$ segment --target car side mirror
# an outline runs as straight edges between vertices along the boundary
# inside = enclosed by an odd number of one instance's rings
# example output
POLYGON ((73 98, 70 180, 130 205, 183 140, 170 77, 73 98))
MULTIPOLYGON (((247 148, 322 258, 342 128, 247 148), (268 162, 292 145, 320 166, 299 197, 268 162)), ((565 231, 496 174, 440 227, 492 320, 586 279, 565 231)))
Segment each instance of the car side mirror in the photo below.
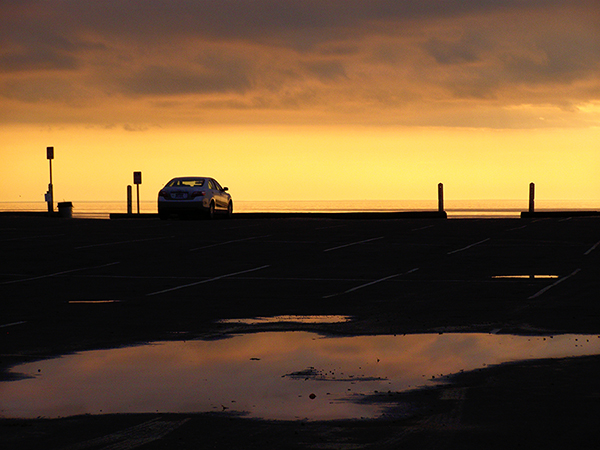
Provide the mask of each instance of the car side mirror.
POLYGON ((228 191, 228 187, 223 187, 223 191, 228 191))

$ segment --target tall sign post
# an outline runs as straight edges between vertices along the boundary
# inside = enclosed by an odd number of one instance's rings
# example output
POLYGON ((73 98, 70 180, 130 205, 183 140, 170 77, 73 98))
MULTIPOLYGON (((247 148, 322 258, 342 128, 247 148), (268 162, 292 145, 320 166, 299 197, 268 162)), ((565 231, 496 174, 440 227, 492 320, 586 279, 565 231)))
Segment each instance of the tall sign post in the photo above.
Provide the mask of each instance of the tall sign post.
POLYGON ((47 158, 49 161, 49 166, 50 182, 48 186, 48 191, 45 199, 47 202, 48 207, 48 211, 51 215, 53 212, 53 192, 52 169, 52 161, 54 158, 54 147, 47 147, 47 158))
POLYGON ((136 186, 137 196, 137 213, 140 214, 140 208, 139 189, 139 185, 142 184, 142 172, 133 172, 133 181, 136 186))

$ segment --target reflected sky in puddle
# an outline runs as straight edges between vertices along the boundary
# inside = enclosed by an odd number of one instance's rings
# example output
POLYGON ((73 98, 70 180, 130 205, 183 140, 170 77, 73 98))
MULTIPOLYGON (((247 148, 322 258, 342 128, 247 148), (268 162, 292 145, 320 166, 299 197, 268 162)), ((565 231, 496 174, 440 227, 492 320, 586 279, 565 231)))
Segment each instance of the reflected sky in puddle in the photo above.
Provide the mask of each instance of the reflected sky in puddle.
POLYGON ((249 318, 233 319, 224 319, 219 321, 219 323, 240 324, 247 324, 251 325, 260 324, 285 323, 321 324, 332 323, 339 323, 348 322, 351 318, 348 316, 334 315, 282 315, 278 316, 249 318))
POLYGON ((0 383, 0 415, 7 417, 54 417, 84 414, 151 412, 199 412, 216 411, 241 412, 253 417, 288 420, 308 418, 312 420, 371 417, 378 417, 385 405, 361 404, 366 396, 378 392, 399 391, 433 385, 444 375, 466 371, 504 362, 526 359, 600 354, 600 337, 594 336, 559 335, 552 337, 530 337, 484 334, 434 334, 394 336, 327 337, 307 332, 266 332, 233 336, 227 339, 206 341, 201 340, 160 342, 124 348, 83 352, 14 367, 11 372, 25 374, 31 378, 0 383))
POLYGON ((560 277, 557 275, 496 275, 498 276, 494 276, 491 278, 498 279, 556 279, 560 277))

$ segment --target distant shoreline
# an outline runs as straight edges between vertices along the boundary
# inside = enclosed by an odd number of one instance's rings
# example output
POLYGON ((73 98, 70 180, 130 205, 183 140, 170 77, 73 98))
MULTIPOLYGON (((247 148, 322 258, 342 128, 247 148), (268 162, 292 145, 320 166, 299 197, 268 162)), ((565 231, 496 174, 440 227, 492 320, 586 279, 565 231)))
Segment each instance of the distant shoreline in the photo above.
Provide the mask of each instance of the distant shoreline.
MULTIPOLYGON (((297 218, 320 218, 355 220, 374 219, 378 220, 419 219, 486 219, 490 220, 539 218, 599 217, 600 211, 585 210, 563 211, 522 211, 518 217, 483 217, 479 216, 465 217, 448 217, 447 211, 409 211, 387 212, 242 212, 234 213, 234 219, 274 219, 297 218)), ((107 217, 72 217, 68 219, 104 220, 108 219, 117 220, 159 219, 158 213, 135 213, 131 214, 123 213, 109 213, 107 217)), ((0 211, 0 216, 43 218, 62 218, 58 212, 49 213, 45 211, 0 211)))
MULTIPOLYGON (((327 215, 352 214, 408 214, 427 215, 438 210, 438 202, 430 200, 335 201, 331 200, 323 201, 238 201, 234 201, 234 214, 259 214, 270 217, 288 215, 327 215)), ((491 218, 518 218, 528 211, 528 203, 522 200, 447 200, 443 206, 448 218, 491 218)), ((535 207, 535 215, 559 216, 594 215, 600 210, 600 201, 580 200, 569 201, 565 200, 552 200, 550 201, 537 201, 535 207)), ((111 214, 116 215, 125 214, 127 210, 126 202, 94 201, 81 201, 73 200, 72 214, 74 218, 109 219, 111 214)), ((47 215, 47 205, 43 202, 0 202, 0 214, 47 215)), ((140 213, 152 215, 157 214, 156 201, 140 201, 140 213)), ((134 201, 133 212, 137 214, 137 205, 134 201)))

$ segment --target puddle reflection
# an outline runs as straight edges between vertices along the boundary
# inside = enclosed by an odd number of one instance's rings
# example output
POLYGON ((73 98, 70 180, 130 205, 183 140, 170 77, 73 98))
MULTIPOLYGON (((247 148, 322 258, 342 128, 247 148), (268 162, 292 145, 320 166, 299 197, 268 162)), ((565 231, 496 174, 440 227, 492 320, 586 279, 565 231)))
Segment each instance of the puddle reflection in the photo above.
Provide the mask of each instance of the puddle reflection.
POLYGON ((233 319, 224 319, 219 321, 219 323, 256 325, 259 324, 286 323, 318 324, 349 322, 350 318, 349 316, 335 315, 281 315, 279 316, 233 319))
POLYGON ((360 404, 360 400, 374 392, 400 391, 431 385, 439 380, 441 376, 509 361, 539 358, 600 354, 600 337, 594 336, 561 335, 552 337, 529 337, 483 334, 435 334, 396 336, 326 337, 307 332, 269 332, 234 336, 230 339, 211 341, 171 341, 118 349, 89 351, 13 367, 12 372, 25 374, 31 378, 0 383, 0 414, 4 417, 55 417, 84 414, 151 412, 198 412, 217 411, 240 412, 252 417, 287 420, 308 418, 314 420, 369 417, 378 417, 385 405, 360 404))
POLYGON ((557 275, 499 275, 491 277, 494 279, 556 279, 560 277, 557 275))

